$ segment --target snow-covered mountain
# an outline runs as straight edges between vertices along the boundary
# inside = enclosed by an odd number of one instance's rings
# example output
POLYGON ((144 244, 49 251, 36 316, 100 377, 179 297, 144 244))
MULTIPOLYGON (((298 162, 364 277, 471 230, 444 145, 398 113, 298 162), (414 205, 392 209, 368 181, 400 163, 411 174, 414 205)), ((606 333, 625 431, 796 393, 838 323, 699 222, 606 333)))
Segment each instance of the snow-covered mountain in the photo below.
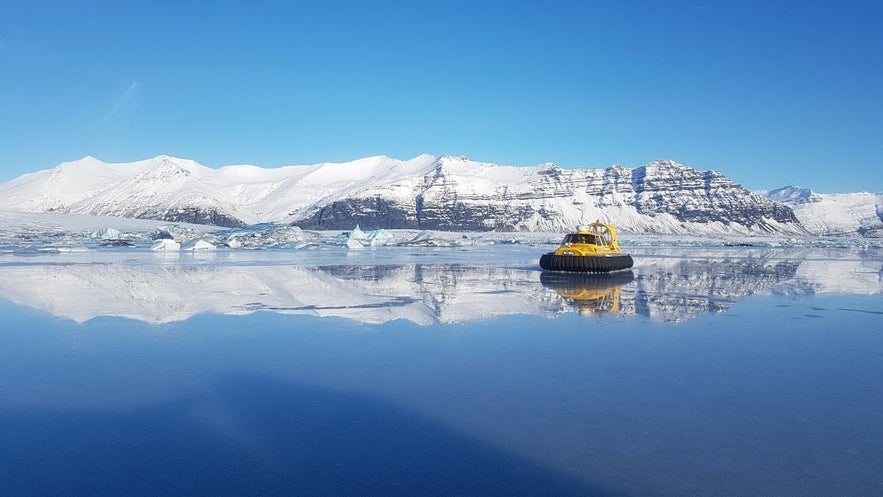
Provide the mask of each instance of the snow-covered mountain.
POLYGON ((746 234, 755 233, 806 233, 790 208, 761 195, 752 193, 715 171, 699 171, 672 161, 657 161, 635 169, 617 166, 600 169, 564 170, 551 163, 532 167, 515 167, 472 161, 462 157, 422 155, 406 161, 379 156, 343 163, 327 163, 266 169, 244 164, 213 169, 188 160, 165 156, 129 163, 109 164, 90 157, 19 177, 0 186, 0 209, 31 212, 64 212, 232 226, 268 222, 287 222, 314 229, 391 228, 473 231, 565 231, 580 223, 601 219, 617 224, 623 232, 640 233, 746 234))
POLYGON ((866 192, 831 194, 821 194, 808 189, 795 186, 787 186, 767 193, 767 197, 776 202, 784 204, 790 207, 801 224, 813 234, 826 235, 857 234, 868 237, 883 237, 883 194, 866 192))

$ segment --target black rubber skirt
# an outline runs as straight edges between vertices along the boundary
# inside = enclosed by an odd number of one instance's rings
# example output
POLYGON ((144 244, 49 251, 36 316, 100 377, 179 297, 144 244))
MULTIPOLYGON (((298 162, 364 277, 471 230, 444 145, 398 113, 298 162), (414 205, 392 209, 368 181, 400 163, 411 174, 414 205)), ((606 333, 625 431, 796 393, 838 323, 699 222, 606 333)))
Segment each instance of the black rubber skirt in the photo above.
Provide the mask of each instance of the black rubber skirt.
POLYGON ((556 255, 553 253, 547 253, 541 256, 540 265, 543 270, 554 271, 580 272, 591 273, 604 273, 622 270, 631 268, 634 264, 633 259, 629 254, 618 254, 599 256, 582 256, 556 255))

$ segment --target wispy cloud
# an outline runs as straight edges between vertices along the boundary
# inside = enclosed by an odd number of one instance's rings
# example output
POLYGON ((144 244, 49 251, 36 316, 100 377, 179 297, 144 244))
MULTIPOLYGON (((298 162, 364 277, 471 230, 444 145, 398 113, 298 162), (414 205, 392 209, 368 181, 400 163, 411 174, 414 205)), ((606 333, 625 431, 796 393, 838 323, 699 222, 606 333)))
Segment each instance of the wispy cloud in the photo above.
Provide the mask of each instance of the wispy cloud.
POLYGON ((104 116, 103 121, 106 121, 113 117, 118 110, 127 100, 136 88, 138 85, 138 81, 133 81, 128 88, 121 97, 117 100, 115 104, 108 113, 104 116))

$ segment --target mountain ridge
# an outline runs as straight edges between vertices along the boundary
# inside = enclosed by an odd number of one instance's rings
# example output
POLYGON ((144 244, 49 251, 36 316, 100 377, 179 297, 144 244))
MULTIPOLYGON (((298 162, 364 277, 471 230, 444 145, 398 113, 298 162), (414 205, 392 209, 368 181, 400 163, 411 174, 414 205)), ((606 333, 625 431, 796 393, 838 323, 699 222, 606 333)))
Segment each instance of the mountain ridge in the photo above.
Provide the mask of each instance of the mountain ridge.
POLYGON ((315 229, 350 229, 358 223, 365 228, 409 228, 460 231, 565 231, 577 224, 598 218, 617 224, 623 232, 678 234, 769 234, 800 235, 809 233, 794 211, 793 202, 748 191, 716 170, 700 171, 672 160, 659 160, 637 168, 615 165, 602 169, 563 169, 553 163, 524 167, 474 161, 462 156, 422 154, 405 161, 381 155, 345 162, 263 168, 251 165, 231 165, 213 169, 192 160, 163 155, 130 163, 107 163, 91 157, 59 164, 55 168, 29 173, 0 185, 0 208, 30 212, 65 212, 232 226, 277 221, 315 229))

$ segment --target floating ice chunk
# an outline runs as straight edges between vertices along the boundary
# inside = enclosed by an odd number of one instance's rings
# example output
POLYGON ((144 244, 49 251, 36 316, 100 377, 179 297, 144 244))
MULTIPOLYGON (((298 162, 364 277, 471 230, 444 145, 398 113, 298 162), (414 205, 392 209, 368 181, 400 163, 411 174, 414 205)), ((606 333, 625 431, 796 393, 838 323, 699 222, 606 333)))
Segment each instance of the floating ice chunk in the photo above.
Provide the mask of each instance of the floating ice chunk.
POLYGON ((171 239, 167 239, 163 238, 158 240, 152 245, 151 250, 155 250, 157 251, 164 250, 169 251, 174 250, 178 250, 182 247, 179 243, 171 239))
POLYGON ((400 246, 419 246, 434 247, 439 246, 438 240, 432 238, 429 232, 425 231, 422 231, 417 233, 414 237, 408 240, 399 243, 400 246))
POLYGON ((476 243, 468 238, 465 234, 458 238, 454 238, 459 233, 447 233, 440 236, 439 232, 420 231, 411 238, 397 243, 394 245, 405 247, 457 247, 475 245, 476 243))
POLYGON ((153 240, 162 240, 166 239, 173 240, 174 236, 165 228, 155 228, 150 234, 150 238, 153 240))
POLYGON ((92 239, 100 240, 100 245, 108 247, 132 247, 136 245, 131 241, 138 235, 125 235, 117 229, 110 227, 94 231, 91 235, 92 239))
POLYGON ((358 223, 353 230, 349 234, 347 238, 345 243, 349 249, 360 249, 364 248, 369 245, 369 241, 366 234, 361 230, 358 223))
POLYGON ((355 225, 357 226, 351 231, 347 237, 346 242, 347 247, 351 249, 359 249, 367 247, 376 247, 396 244, 395 235, 385 230, 381 229, 366 232, 360 229, 359 225, 355 225))
POLYGON ((185 226, 177 225, 167 225, 154 229, 150 237, 155 240, 160 239, 173 239, 182 244, 186 244, 201 239, 209 238, 213 237, 212 233, 185 226))
POLYGON ((391 233, 385 230, 381 229, 379 230, 373 231, 368 234, 369 242, 370 246, 383 246, 391 244, 395 240, 395 236, 391 233))
POLYGON ((211 243, 201 239, 188 243, 182 246, 182 250, 190 250, 194 251, 209 250, 213 250, 217 247, 211 243))
POLYGON ((100 229, 92 233, 91 238, 95 239, 108 240, 120 240, 124 238, 121 232, 114 228, 110 227, 106 228, 100 229))
POLYGON ((221 235, 226 238, 219 242, 233 248, 289 247, 305 241, 305 235, 299 227, 285 224, 263 223, 228 231, 221 235))

